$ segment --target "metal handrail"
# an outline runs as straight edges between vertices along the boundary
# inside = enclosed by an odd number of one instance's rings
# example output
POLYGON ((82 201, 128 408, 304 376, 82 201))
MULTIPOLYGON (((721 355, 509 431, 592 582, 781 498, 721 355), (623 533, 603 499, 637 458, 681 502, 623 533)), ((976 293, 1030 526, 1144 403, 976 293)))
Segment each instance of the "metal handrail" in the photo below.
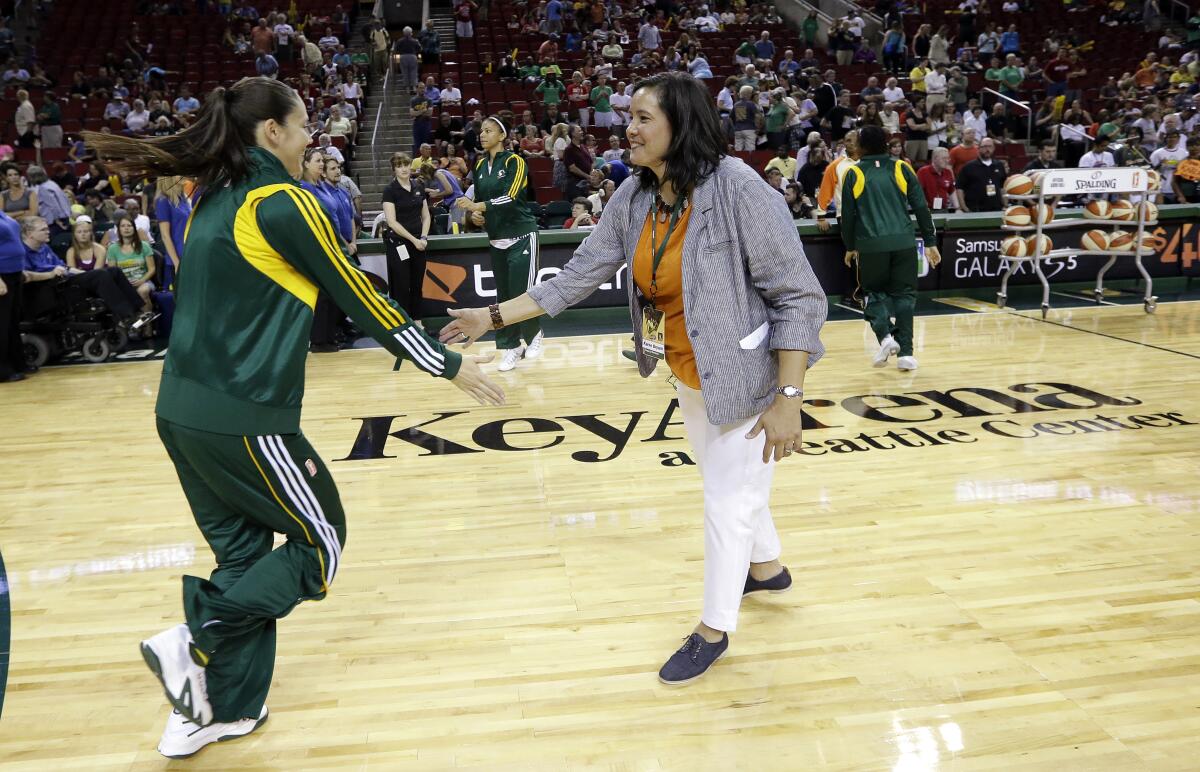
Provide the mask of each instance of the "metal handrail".
POLYGON ((389 49, 387 60, 387 65, 385 69, 385 75, 381 86, 383 93, 383 98, 378 106, 371 137, 371 153, 372 171, 379 169, 377 154, 377 140, 382 118, 389 105, 391 96, 390 79, 392 68, 391 54, 389 49))

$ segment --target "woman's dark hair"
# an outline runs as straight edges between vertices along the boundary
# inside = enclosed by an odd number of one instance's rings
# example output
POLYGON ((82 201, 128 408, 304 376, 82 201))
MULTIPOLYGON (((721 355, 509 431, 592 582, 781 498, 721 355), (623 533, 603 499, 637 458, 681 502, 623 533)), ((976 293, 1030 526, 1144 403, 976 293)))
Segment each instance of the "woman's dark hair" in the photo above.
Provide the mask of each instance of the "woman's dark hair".
POLYGON ((858 135, 858 144, 862 156, 887 154, 889 136, 880 126, 868 125, 860 129, 858 135))
POLYGON ((142 240, 135 221, 128 213, 122 210, 114 217, 113 226, 115 230, 117 238, 117 246, 124 247, 126 243, 126 239, 121 233, 120 225, 124 222, 128 222, 132 225, 133 232, 130 245, 133 247, 135 254, 142 252, 142 240))
POLYGON ((258 125, 269 118, 283 124, 300 101, 296 92, 282 82, 267 77, 246 77, 229 88, 218 87, 208 95, 196 121, 189 127, 173 135, 144 139, 88 131, 82 132, 83 139, 107 164, 136 178, 166 175, 179 175, 195 179, 201 187, 211 187, 245 178, 250 172, 249 148, 255 146, 255 132, 258 125))
MULTIPOLYGON (((632 93, 650 89, 656 94, 659 106, 671 128, 671 141, 666 154, 664 179, 677 193, 685 195, 715 171, 727 151, 727 141, 715 103, 703 82, 681 72, 669 72, 655 75, 639 82, 632 93)), ((643 167, 639 172, 639 182, 642 189, 657 190, 660 182, 653 171, 643 167)))

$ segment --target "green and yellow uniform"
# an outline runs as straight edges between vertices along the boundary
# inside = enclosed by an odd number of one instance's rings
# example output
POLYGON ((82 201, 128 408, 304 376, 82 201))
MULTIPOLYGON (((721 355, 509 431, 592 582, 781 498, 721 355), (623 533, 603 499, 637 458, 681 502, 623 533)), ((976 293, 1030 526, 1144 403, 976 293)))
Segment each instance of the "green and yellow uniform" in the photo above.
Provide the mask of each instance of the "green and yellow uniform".
POLYGON ((842 182, 842 205, 839 223, 843 240, 848 250, 858 252, 858 283, 866 294, 865 315, 879 341, 891 334, 900 346, 899 356, 912 356, 912 333, 917 281, 917 249, 909 209, 915 213, 920 231, 927 245, 935 245, 936 235, 924 193, 914 171, 907 162, 894 160, 887 154, 865 156, 849 168, 842 182))
MULTIPOLYGON (((485 202, 484 215, 499 303, 518 297, 532 287, 538 272, 538 223, 528 206, 529 179, 525 161, 518 155, 509 151, 501 151, 490 159, 485 152, 477 163, 474 173, 475 201, 485 202)), ((522 340, 529 344, 540 330, 540 320, 536 318, 498 330, 496 335, 498 349, 519 349, 522 340)))
POLYGON ((184 576, 184 608, 198 654, 207 663, 207 686, 216 722, 227 722, 258 715, 270 685, 275 649, 275 624, 302 600, 323 598, 339 568, 346 518, 331 474, 299 429, 309 335, 318 291, 324 291, 366 331, 392 353, 439 377, 454 378, 462 359, 414 326, 404 310, 376 291, 348 257, 331 221, 315 197, 297 185, 278 160, 265 150, 251 148, 252 172, 246 179, 205 192, 195 206, 185 236, 190 254, 199 255, 179 273, 174 324, 156 406, 159 434, 173 462, 197 524, 215 554, 217 567, 208 579, 184 576), (286 535, 286 543, 272 549, 276 532, 286 535))

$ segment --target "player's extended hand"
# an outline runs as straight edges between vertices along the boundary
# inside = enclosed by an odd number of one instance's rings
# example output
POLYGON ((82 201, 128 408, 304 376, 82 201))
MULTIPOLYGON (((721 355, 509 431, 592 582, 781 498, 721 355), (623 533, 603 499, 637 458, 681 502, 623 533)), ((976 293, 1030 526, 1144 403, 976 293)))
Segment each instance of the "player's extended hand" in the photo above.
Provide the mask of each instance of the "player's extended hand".
POLYGON ((859 254, 858 251, 852 250, 851 251, 847 251, 844 258, 844 262, 846 266, 851 267, 853 263, 853 261, 857 259, 859 254))
POLYGON ((494 383, 485 376, 478 365, 489 363, 494 359, 494 354, 486 355, 467 355, 463 356, 460 369, 456 376, 452 379, 452 383, 461 390, 471 396, 482 405, 503 405, 505 401, 505 395, 502 388, 494 383))
POLYGON ((939 249, 935 246, 927 246, 925 250, 926 258, 931 266, 935 267, 939 265, 941 261, 941 257, 939 249))
POLYGON ((485 334, 493 327, 490 312, 485 308, 474 308, 472 309, 447 309, 452 321, 443 327, 439 335, 439 339, 443 344, 462 343, 464 347, 468 347, 485 334))
POLYGON ((789 456, 800 447, 802 432, 802 403, 800 399, 790 399, 778 395, 774 402, 759 418, 750 432, 746 435, 747 439, 752 439, 765 430, 766 438, 763 450, 763 464, 768 463, 772 456, 778 462, 789 456))

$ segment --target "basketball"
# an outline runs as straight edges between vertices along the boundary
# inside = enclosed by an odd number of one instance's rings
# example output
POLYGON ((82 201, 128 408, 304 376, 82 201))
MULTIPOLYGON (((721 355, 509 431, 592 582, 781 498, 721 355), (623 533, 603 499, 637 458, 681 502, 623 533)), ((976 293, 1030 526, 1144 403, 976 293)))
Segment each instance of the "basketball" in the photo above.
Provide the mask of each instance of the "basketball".
POLYGON ((1106 220, 1111 218, 1112 207, 1107 200, 1095 200, 1087 202, 1083 212, 1085 218, 1092 219, 1106 220))
POLYGON ((1004 184, 1004 190, 1007 195, 1030 195, 1034 190, 1034 182, 1027 176, 1023 174, 1016 174, 1008 177, 1004 184))
POLYGON ((1130 251, 1133 249, 1134 235, 1125 231, 1117 231, 1110 237, 1108 248, 1111 251, 1130 251))
POLYGON ((1027 226, 1031 224, 1031 214, 1029 209, 1023 205, 1012 206, 1005 210, 1003 218, 1003 224, 1007 226, 1027 226))
POLYGON ((1155 170, 1151 169, 1147 170, 1148 180, 1148 190, 1152 192, 1160 190, 1161 186, 1161 175, 1155 170))
POLYGON ((1053 221, 1054 215, 1054 208, 1047 204, 1038 204, 1030 208, 1031 214, 1035 222, 1045 225, 1053 221))
POLYGON ((1153 253, 1157 251, 1158 247, 1158 238, 1153 234, 1145 231, 1142 236, 1140 250, 1138 251, 1145 253, 1153 253))
POLYGON ((1033 171, 1029 176, 1034 186, 1034 190, 1040 189, 1042 185, 1042 180, 1045 173, 1044 171, 1033 171))
POLYGON ((1112 204, 1111 209, 1110 219, 1116 220, 1129 221, 1135 219, 1136 215, 1136 211, 1132 203, 1127 199, 1121 199, 1112 204))
POLYGON ((1108 235, 1103 231, 1094 229, 1086 232, 1081 238, 1081 248, 1086 251, 1096 252, 1099 251, 1105 251, 1108 249, 1109 241, 1108 235))
POLYGON ((1039 238, 1040 238, 1040 253, 1043 257, 1053 249, 1053 243, 1048 235, 1043 234, 1040 236, 1034 235, 1027 238, 1026 243, 1027 255, 1033 256, 1038 254, 1039 238))
POLYGON ((1026 240, 1019 236, 1010 236, 1003 241, 1001 245, 1001 256, 1009 258, 1018 258, 1025 257, 1028 253, 1026 240))
POLYGON ((1141 213, 1145 223, 1152 223, 1158 220, 1158 210, 1157 205, 1150 201, 1146 201, 1140 204, 1141 213))

